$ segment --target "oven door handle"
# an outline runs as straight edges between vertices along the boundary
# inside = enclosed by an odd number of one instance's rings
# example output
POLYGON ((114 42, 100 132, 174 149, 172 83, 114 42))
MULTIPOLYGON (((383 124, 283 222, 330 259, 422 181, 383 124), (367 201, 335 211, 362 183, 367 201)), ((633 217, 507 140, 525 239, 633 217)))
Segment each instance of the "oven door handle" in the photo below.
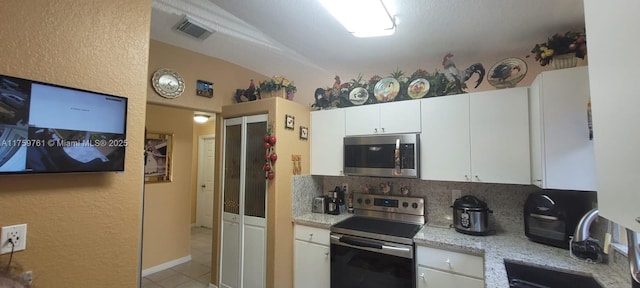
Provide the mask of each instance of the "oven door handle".
POLYGON ((331 235, 331 237, 337 240, 342 243, 348 244, 354 246, 362 247, 373 248, 381 250, 387 250, 407 253, 411 253, 411 248, 390 246, 382 244, 376 241, 369 240, 357 239, 351 237, 345 236, 337 236, 331 235))
POLYGON ((341 236, 338 240, 343 243, 355 246, 379 249, 383 249, 384 245, 375 241, 365 240, 361 239, 357 239, 345 236, 341 236))

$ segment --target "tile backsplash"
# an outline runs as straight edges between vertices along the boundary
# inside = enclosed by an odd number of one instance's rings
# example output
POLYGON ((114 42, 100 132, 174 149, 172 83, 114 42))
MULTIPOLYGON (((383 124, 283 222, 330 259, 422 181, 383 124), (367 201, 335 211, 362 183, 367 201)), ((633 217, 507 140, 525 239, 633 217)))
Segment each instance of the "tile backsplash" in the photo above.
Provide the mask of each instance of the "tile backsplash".
MULTIPOLYGON (((452 191, 459 190, 461 195, 473 195, 486 202, 493 213, 490 217, 490 224, 497 233, 521 234, 525 238, 524 229, 523 208, 528 194, 542 190, 534 185, 521 185, 428 181, 418 179, 396 178, 381 178, 346 176, 317 176, 304 175, 292 177, 293 193, 292 217, 311 213, 311 204, 314 197, 322 195, 328 195, 329 191, 345 183, 349 186, 350 192, 361 193, 368 189, 368 193, 375 194, 380 194, 380 184, 387 183, 391 186, 391 195, 400 195, 400 187, 409 187, 411 196, 425 197, 427 208, 427 225, 438 226, 449 226, 452 222, 452 191)), ((615 250, 607 261, 624 275, 628 275, 628 264, 626 256, 615 250)), ((592 224, 591 236, 603 243, 604 235, 608 228, 609 221, 601 217, 592 224)))
POLYGON ((497 233, 505 232, 514 233, 521 233, 524 237, 524 230, 523 209, 526 198, 531 193, 542 189, 532 185, 520 185, 454 182, 438 181, 427 181, 419 179, 397 178, 382 178, 347 176, 314 176, 304 175, 293 177, 293 216, 299 215, 311 212, 311 204, 313 197, 321 195, 328 195, 329 191, 344 183, 348 184, 351 192, 359 193, 367 191, 372 194, 380 194, 380 184, 387 183, 391 186, 391 195, 400 195, 400 187, 408 187, 412 196, 425 197, 427 206, 427 224, 435 226, 449 226, 452 222, 452 194, 452 190, 459 190, 461 195, 473 195, 486 202, 493 213, 490 217, 490 224, 497 233))
POLYGON ((452 203, 456 199, 452 199, 452 190, 460 190, 462 195, 473 195, 486 202, 489 208, 494 211, 490 219, 490 223, 497 232, 507 231, 512 232, 523 232, 523 221, 522 208, 529 193, 540 190, 536 187, 528 185, 514 185, 431 181, 426 181, 418 179, 398 178, 379 178, 350 176, 346 177, 331 177, 325 176, 322 186, 328 191, 344 182, 349 185, 351 192, 363 192, 368 185, 370 194, 381 194, 379 188, 381 183, 391 183, 391 195, 400 195, 400 187, 408 187, 412 196, 425 197, 427 206, 427 224, 435 226, 449 226, 452 222, 452 203))

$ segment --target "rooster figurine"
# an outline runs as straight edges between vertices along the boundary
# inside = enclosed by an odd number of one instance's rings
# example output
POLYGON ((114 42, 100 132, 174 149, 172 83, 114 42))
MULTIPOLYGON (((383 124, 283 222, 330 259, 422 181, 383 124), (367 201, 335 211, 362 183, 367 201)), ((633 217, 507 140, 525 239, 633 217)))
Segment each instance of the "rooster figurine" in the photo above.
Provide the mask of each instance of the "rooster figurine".
POLYGON ((474 88, 476 88, 482 83, 485 74, 485 70, 481 63, 477 63, 472 65, 464 70, 460 70, 456 68, 455 63, 451 59, 454 55, 448 52, 443 58, 442 64, 444 68, 443 72, 448 81, 455 83, 456 89, 461 94, 466 87, 465 82, 474 74, 478 74, 479 77, 474 88))

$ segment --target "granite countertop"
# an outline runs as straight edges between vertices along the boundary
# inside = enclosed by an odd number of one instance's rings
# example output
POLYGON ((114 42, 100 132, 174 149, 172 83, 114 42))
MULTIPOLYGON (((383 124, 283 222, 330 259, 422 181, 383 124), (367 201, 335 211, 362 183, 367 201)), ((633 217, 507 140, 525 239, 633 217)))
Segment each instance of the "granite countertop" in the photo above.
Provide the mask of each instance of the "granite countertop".
POLYGON ((436 248, 483 256, 485 263, 485 287, 497 288, 509 286, 504 264, 505 259, 563 271, 576 272, 580 274, 591 274, 602 286, 607 288, 630 287, 630 281, 618 273, 605 264, 592 264, 570 257, 569 251, 536 243, 531 241, 523 235, 501 234, 486 236, 474 236, 458 233, 455 229, 429 226, 425 225, 414 238, 415 244, 436 248))
POLYGON ((297 216, 293 216, 293 223, 299 224, 321 228, 325 229, 329 229, 332 225, 350 217, 354 215, 351 213, 346 213, 338 215, 325 214, 315 213, 307 213, 297 216))
MULTIPOLYGON (((435 248, 482 256, 485 262, 485 287, 498 288, 509 287, 508 281, 504 264, 505 259, 537 266, 581 274, 592 275, 605 288, 631 287, 630 278, 622 275, 615 271, 605 264, 592 264, 570 257, 568 250, 561 249, 532 242, 525 235, 507 233, 487 236, 475 236, 458 233, 454 229, 425 225, 414 237, 415 244, 435 248)), ((293 223, 327 229, 332 225, 354 215, 349 213, 338 215, 311 213, 293 216, 293 223)))

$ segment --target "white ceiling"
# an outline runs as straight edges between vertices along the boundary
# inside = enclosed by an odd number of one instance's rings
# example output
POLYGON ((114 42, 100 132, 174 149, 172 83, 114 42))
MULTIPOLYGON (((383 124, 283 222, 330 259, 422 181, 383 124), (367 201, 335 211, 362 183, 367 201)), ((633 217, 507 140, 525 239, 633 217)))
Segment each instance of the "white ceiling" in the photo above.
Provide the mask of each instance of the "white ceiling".
MULTIPOLYGON (((497 55, 502 56, 525 57, 536 43, 542 42, 553 33, 584 29, 583 0, 396 0, 397 30, 393 36, 376 38, 357 38, 349 34, 316 0, 154 0, 151 25, 151 38, 163 42, 229 61, 266 75, 284 75, 290 78, 305 74, 326 75, 356 75, 362 72, 367 78, 375 74, 386 74, 398 68, 411 72, 420 67, 429 71, 441 68, 442 57, 449 52, 453 53, 456 61, 471 63, 497 55), (203 42, 171 29, 183 16, 187 15, 203 25, 217 31, 203 42)), ((483 63, 487 69, 494 63, 483 63)), ((333 83, 330 77, 324 85, 333 83)))

